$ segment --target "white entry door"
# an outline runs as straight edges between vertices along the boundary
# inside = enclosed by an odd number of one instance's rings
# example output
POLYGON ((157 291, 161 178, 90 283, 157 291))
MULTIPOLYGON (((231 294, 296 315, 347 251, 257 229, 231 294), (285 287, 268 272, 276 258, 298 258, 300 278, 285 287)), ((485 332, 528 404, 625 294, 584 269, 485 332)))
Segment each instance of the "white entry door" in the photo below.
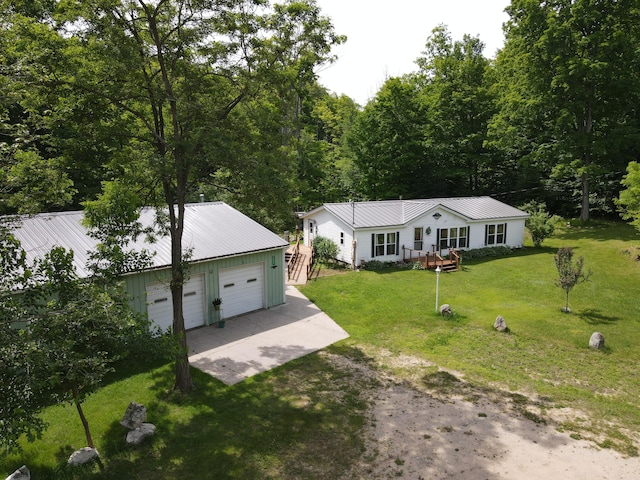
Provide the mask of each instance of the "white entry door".
MULTIPOLYGON (((185 324, 185 329, 189 329, 201 326, 205 324, 204 275, 193 275, 185 284, 183 288, 183 313, 185 324)), ((164 283, 154 283, 148 284, 146 288, 147 296, 147 311, 149 319, 164 331, 173 326, 173 307, 170 288, 164 283)))
POLYGON ((223 318, 227 318, 264 308, 264 263, 257 263, 234 268, 222 269, 219 274, 219 289, 222 300, 222 312, 223 318))

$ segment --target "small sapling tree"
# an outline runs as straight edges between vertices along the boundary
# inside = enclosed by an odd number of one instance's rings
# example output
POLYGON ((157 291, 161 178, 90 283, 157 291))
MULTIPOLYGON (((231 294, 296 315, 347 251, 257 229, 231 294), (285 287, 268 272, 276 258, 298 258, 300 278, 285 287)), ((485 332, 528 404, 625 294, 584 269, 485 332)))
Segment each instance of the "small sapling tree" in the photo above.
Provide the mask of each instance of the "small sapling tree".
POLYGON ((573 259, 574 251, 568 247, 561 247, 558 251, 554 258, 559 277, 556 281, 556 285, 563 289, 566 295, 566 300, 565 307, 561 310, 566 313, 571 313, 568 302, 570 291, 578 284, 587 281, 591 275, 590 271, 586 273, 583 272, 584 262, 584 257, 579 257, 574 264, 573 259))

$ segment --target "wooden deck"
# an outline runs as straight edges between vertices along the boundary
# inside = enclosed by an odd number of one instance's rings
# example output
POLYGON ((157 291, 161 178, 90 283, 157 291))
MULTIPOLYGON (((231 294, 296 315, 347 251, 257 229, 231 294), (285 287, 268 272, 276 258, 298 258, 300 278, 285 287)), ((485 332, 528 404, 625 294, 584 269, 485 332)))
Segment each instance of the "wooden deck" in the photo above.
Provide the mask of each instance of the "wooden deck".
POLYGON ((456 271, 459 269, 460 257, 459 252, 453 248, 448 249, 448 255, 442 255, 437 252, 430 252, 408 249, 403 246, 403 262, 419 262, 425 269, 434 270, 439 267, 441 271, 448 272, 456 271))

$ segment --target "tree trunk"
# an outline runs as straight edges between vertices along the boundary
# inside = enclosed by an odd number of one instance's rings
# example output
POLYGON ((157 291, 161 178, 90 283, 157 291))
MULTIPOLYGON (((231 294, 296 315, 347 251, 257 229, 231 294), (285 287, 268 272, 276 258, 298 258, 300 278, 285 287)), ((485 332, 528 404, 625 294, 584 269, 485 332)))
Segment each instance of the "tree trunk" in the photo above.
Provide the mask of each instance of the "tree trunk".
POLYGON ((72 389, 73 398, 80 418, 84 429, 87 442, 87 446, 91 448, 95 448, 90 431, 88 422, 84 414, 79 398, 77 387, 74 386, 72 389))
POLYGON ((184 266, 182 252, 182 237, 185 205, 183 200, 179 200, 177 206, 170 205, 169 209, 170 213, 171 228, 172 270, 171 285, 170 283, 173 305, 173 332, 179 347, 175 357, 175 383, 174 388, 184 393, 192 391, 194 387, 191 377, 188 356, 188 350, 183 312, 184 266), (178 211, 175 211, 176 206, 178 211))
MULTIPOLYGON (((183 313, 184 262, 182 250, 182 239, 184 227, 185 200, 190 166, 189 159, 185 154, 181 146, 183 138, 179 118, 177 99, 173 91, 173 85, 164 53, 165 44, 157 26, 155 13, 150 6, 145 6, 149 24, 149 29, 157 49, 156 55, 164 89, 169 107, 172 138, 170 155, 173 161, 173 175, 166 175, 163 180, 163 191, 169 211, 171 242, 171 279, 170 286, 173 304, 173 333, 178 343, 179 348, 175 358, 175 383, 174 388, 184 393, 193 390, 193 384, 190 373, 186 336, 183 313)), ((162 157, 167 154, 164 129, 157 130, 157 137, 162 140, 159 144, 159 151, 162 157)), ((162 104, 157 113, 162 115, 162 104)))
POLYGON ((588 141, 585 144, 582 156, 583 164, 582 162, 581 185, 581 209, 580 220, 584 222, 589 221, 590 217, 589 194, 590 194, 589 171, 592 158, 591 157, 593 122, 593 109, 590 103, 586 105, 584 115, 584 120, 582 124, 582 134, 586 136, 588 141))
POLYGON ((581 200, 582 198, 581 209, 580 220, 584 222, 589 221, 590 217, 590 206, 589 197, 590 191, 589 179, 586 173, 582 173, 581 178, 581 200))

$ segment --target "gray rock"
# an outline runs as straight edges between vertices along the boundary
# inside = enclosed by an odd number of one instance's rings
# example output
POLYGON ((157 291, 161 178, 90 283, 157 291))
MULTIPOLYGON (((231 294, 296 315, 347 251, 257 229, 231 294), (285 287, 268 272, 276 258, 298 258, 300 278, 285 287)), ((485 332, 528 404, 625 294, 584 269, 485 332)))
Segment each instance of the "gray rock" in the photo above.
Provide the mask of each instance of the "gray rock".
POLYGON ((99 455, 98 451, 94 448, 89 447, 85 447, 76 451, 69 457, 68 462, 69 465, 82 465, 87 463, 97 458, 99 455))
POLYGON ((600 349, 604 348, 605 342, 604 336, 600 333, 599 332, 595 332, 590 336, 589 346, 594 349, 600 349))
POLYGON ((147 417, 146 411, 146 407, 143 405, 135 402, 131 402, 128 407, 120 423, 124 427, 132 430, 137 428, 145 422, 147 417))
POLYGON ((440 308, 440 314, 444 316, 445 315, 452 315, 452 311, 451 308, 449 304, 443 304, 440 308))
POLYGON ((26 465, 24 465, 21 467, 12 474, 7 477, 6 480, 30 480, 31 476, 30 477, 30 472, 26 465))
POLYGON ((154 424, 148 423, 143 423, 142 425, 135 429, 129 431, 126 436, 126 440, 128 444, 138 445, 146 438, 154 435, 156 428, 154 424))
POLYGON ((500 332, 505 332, 507 329, 507 325, 505 319, 500 315, 498 315, 494 323, 494 329, 495 329, 500 332))

